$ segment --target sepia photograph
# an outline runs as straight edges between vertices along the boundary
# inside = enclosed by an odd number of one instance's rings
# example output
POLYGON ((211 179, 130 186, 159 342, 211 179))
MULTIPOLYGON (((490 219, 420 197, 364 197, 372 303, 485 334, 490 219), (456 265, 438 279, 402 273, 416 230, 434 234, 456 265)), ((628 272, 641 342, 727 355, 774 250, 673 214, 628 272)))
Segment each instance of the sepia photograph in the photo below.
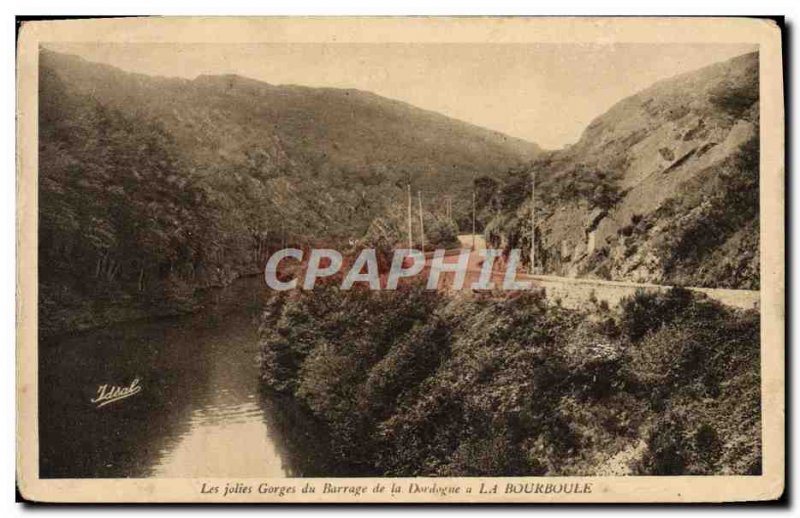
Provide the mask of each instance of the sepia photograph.
POLYGON ((783 123, 779 27, 767 20, 743 19, 516 19, 237 19, 138 19, 33 22, 23 25, 19 54, 20 171, 20 272, 18 347, 21 426, 18 430, 25 477, 39 485, 34 501, 536 501, 733 500, 777 498, 783 489, 783 123), (737 488, 738 496, 722 491, 690 492, 695 483, 737 488), (82 484, 125 483, 115 497, 82 484))

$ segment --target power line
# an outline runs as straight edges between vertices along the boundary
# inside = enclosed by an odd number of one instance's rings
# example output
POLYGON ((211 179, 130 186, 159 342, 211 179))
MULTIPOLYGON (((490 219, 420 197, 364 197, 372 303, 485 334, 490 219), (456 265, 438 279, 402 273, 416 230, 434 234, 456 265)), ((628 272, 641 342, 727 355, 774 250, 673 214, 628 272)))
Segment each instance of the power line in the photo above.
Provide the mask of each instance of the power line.
POLYGON ((412 205, 411 188, 410 183, 407 186, 408 208, 408 248, 411 249, 413 248, 413 241, 412 218, 412 205))
POLYGON ((424 222, 422 204, 421 193, 422 192, 418 191, 419 212, 420 226, 421 248, 424 253, 425 247, 424 222))
POLYGON ((530 261, 530 273, 535 274, 535 234, 536 230, 535 207, 535 181, 536 179, 535 170, 532 170, 531 179, 531 227, 531 238, 530 261))

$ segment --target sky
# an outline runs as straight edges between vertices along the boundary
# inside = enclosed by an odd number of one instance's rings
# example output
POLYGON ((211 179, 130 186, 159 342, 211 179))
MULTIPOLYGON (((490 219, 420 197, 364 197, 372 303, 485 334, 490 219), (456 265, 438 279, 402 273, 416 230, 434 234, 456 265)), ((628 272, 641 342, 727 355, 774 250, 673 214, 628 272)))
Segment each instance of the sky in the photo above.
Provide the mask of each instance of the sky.
POLYGON ((49 49, 78 55, 88 60, 113 65, 128 71, 160 76, 194 78, 202 74, 237 74, 277 85, 288 84, 322 87, 358 88, 534 142, 547 149, 557 149, 576 142, 589 123, 619 101, 660 80, 755 50, 752 45, 724 44, 508 44, 453 43, 437 44, 381 43, 359 44, 342 43, 190 44, 115 44, 60 43, 44 45, 49 49))

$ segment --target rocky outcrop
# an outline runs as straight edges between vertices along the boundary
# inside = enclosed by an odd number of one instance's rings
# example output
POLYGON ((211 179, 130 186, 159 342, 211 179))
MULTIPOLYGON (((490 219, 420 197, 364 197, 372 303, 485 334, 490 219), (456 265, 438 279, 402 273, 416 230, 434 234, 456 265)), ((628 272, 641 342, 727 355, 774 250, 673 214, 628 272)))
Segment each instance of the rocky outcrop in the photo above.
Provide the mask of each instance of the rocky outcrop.
MULTIPOLYGON (((758 54, 751 53, 661 82, 617 104, 590 124, 576 145, 545 155, 535 162, 537 181, 537 261, 544 273, 670 284, 753 289, 758 288, 758 54), (736 255, 723 266, 719 261, 730 253, 736 255)), ((488 229, 520 244, 530 233, 527 199, 521 205, 504 204, 500 200, 497 219, 488 229)), ((525 189, 523 177, 509 179, 525 189)))

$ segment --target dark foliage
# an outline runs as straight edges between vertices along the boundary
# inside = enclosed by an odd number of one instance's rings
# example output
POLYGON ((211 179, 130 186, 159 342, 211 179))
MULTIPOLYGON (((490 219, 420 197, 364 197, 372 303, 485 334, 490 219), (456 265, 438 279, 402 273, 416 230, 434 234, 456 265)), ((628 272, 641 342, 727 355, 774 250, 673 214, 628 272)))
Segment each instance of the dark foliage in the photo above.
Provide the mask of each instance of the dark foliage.
POLYGON ((650 474, 749 473, 760 469, 758 345, 758 314, 733 312, 679 289, 662 294, 639 294, 624 303, 619 315, 595 307, 585 313, 549 306, 543 296, 535 292, 508 299, 447 300, 413 286, 402 292, 341 292, 335 289, 291 296, 275 317, 268 317, 263 332, 263 372, 267 386, 290 395, 330 432, 330 449, 352 466, 352 474, 472 476, 600 474, 617 471, 650 474))

